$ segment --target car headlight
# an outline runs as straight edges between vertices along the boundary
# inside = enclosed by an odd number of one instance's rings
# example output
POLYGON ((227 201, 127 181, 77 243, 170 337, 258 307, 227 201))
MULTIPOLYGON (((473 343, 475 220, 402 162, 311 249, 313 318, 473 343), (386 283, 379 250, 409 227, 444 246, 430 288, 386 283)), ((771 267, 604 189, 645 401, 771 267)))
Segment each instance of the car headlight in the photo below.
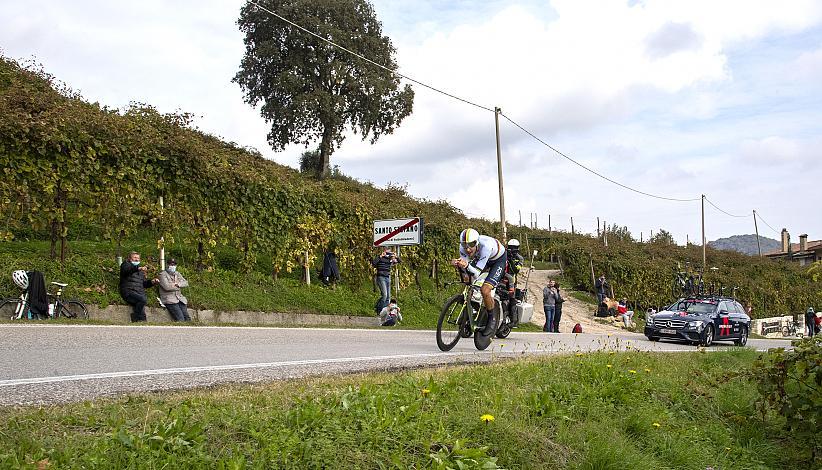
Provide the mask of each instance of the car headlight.
POLYGON ((703 324, 703 322, 699 321, 691 321, 687 323, 690 328, 698 329, 698 330, 702 328, 703 324))
POLYGON ((653 325, 653 316, 650 316, 646 317, 646 326, 652 327, 653 325))

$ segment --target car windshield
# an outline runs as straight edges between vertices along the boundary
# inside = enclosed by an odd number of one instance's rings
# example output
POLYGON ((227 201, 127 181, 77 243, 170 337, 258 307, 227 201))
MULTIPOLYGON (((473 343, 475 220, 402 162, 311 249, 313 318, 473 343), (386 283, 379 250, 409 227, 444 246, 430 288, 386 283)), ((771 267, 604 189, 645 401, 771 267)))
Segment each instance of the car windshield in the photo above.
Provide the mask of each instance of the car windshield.
POLYGON ((716 307, 715 303, 692 300, 686 300, 675 303, 666 310, 677 312, 686 312, 692 314, 696 314, 711 313, 715 311, 716 307))
POLYGON ((706 313, 710 313, 714 312, 716 308, 716 304, 712 303, 696 302, 688 305, 687 309, 687 313, 698 314, 706 313))

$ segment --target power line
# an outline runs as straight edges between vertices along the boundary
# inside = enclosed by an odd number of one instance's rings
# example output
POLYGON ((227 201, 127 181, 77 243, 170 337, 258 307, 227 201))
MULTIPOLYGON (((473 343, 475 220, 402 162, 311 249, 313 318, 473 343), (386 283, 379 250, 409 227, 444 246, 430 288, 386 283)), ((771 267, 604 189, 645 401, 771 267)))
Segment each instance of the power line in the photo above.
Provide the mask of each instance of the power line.
POLYGON ((756 212, 756 216, 767 226, 772 230, 774 231, 774 233, 780 234, 780 232, 775 229, 762 218, 759 212, 756 212))
POLYGON ((434 91, 489 112, 494 112, 494 109, 475 103, 471 101, 452 94, 422 82, 400 73, 348 49, 305 28, 264 7, 258 3, 250 0, 249 3, 254 5, 262 10, 291 25, 356 57, 391 73, 434 91))
POLYGON ((665 200, 679 202, 690 202, 699 201, 701 198, 674 198, 652 194, 633 188, 607 177, 575 160, 547 143, 503 113, 499 113, 515 126, 548 148, 569 161, 589 172, 603 179, 623 188, 636 193, 650 197, 665 200))
POLYGON ((732 214, 720 208, 712 202, 706 197, 705 196, 705 200, 712 206, 719 211, 731 217, 740 218, 745 218, 749 216, 747 215, 738 215, 732 214))

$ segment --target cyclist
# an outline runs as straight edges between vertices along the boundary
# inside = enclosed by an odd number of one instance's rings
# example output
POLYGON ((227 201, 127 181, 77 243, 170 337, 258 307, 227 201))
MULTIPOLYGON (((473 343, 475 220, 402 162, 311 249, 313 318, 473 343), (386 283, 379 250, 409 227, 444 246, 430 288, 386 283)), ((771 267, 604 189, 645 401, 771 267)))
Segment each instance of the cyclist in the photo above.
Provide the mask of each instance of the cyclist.
POLYGON ((508 289, 508 310, 507 314, 511 319, 511 326, 517 326, 519 322, 519 317, 515 314, 516 310, 516 300, 517 276, 521 269, 525 258, 519 253, 520 243, 517 239, 511 239, 507 244, 506 251, 507 259, 505 275, 504 279, 508 289))
POLYGON ((493 292, 505 272, 506 256, 505 246, 499 241, 492 237, 481 235, 474 229, 468 228, 460 232, 460 258, 451 260, 454 266, 467 270, 474 278, 483 272, 489 272, 481 288, 484 305, 488 314, 488 320, 481 334, 488 337, 495 332, 496 320, 494 316, 494 303, 493 292))

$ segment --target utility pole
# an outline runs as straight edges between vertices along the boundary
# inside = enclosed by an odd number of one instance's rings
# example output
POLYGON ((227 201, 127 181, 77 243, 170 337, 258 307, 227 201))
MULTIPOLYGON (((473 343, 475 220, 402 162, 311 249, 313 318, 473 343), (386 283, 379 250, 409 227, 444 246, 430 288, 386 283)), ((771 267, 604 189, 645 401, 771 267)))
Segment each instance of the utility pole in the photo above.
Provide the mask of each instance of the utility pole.
POLYGON ((703 193, 701 196, 701 209, 702 231, 702 269, 705 270, 706 266, 706 248, 705 225, 705 221, 704 206, 705 196, 703 193))
POLYGON ((573 217, 570 217, 571 223, 571 231, 572 235, 575 234, 574 228, 573 217))
POLYGON ((753 216, 756 236, 758 251, 759 256, 761 259, 762 255, 760 241, 758 231, 758 227, 756 217, 756 212, 757 211, 753 210, 753 216))
POLYGON ((552 215, 548 214, 548 230, 550 234, 552 230, 551 225, 551 216, 552 215))
POLYGON ((503 176, 500 141, 499 122, 499 115, 501 111, 500 107, 495 107, 495 121, 496 141, 496 145, 498 169, 499 199, 500 203, 500 216, 503 235, 503 243, 507 243, 507 232, 505 216, 504 203, 503 176))
POLYGON ((532 230, 534 226, 533 213, 529 213, 530 217, 530 224, 529 226, 532 230))
POLYGON ((597 217, 597 238, 601 237, 600 236, 600 219, 601 218, 597 217))
POLYGON ((534 229, 537 229, 538 227, 538 214, 536 213, 534 213, 534 229))
POLYGON ((519 216, 519 224, 517 225, 522 226, 522 223, 521 210, 518 210, 519 216))

